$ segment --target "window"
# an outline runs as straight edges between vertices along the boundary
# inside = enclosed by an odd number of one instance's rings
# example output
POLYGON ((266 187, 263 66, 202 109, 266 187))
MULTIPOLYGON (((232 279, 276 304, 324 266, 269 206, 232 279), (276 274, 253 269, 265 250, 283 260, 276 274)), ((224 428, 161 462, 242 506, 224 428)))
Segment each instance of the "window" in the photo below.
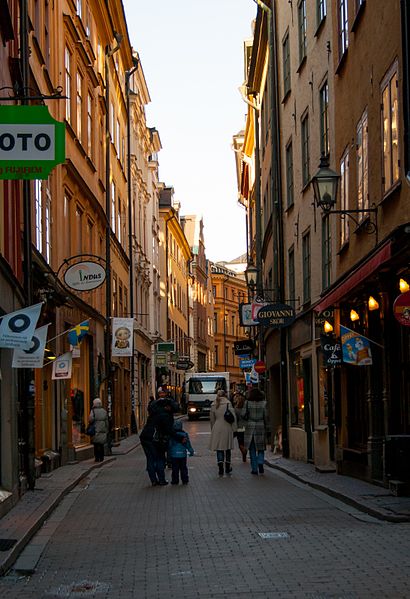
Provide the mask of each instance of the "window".
POLYGON ((118 202, 117 219, 117 227, 116 231, 118 240, 121 244, 122 240, 122 236, 121 238, 122 230, 121 224, 122 216, 122 207, 120 198, 118 198, 118 202))
POLYGON ((288 301, 294 304, 296 299, 295 280, 295 256, 294 249, 293 247, 289 249, 288 256, 288 274, 289 296, 288 301))
POLYGON ((70 198, 66 193, 64 196, 64 205, 63 209, 64 221, 65 248, 65 258, 71 257, 71 202, 70 198))
MULTIPOLYGON (((362 210, 369 207, 368 184, 368 122, 367 109, 362 116, 357 126, 356 142, 357 154, 357 208, 362 210)), ((358 215, 362 218, 365 218, 365 215, 358 215)))
POLYGON ((94 244, 94 226, 93 222, 89 219, 87 219, 87 236, 88 250, 90 254, 93 254, 94 244))
POLYGON ((348 47, 348 0, 338 0, 339 6, 339 18, 338 22, 339 28, 339 58, 341 58, 346 51, 348 47))
POLYGON ((326 0, 317 0, 317 22, 318 26, 319 26, 326 16, 327 12, 326 0))
POLYGON ((329 93, 328 82, 326 81, 323 85, 320 90, 320 129, 321 151, 325 156, 328 156, 330 152, 329 141, 329 122, 328 115, 329 97, 329 93))
POLYGON ((92 111, 93 99, 92 95, 88 92, 87 105, 87 152, 89 157, 92 158, 93 150, 93 143, 92 133, 93 129, 92 124, 93 124, 92 115, 92 111))
POLYGON ((115 232, 116 218, 115 219, 116 207, 116 192, 115 184, 112 180, 111 185, 111 227, 113 232, 115 232))
POLYGON ((50 264, 51 260, 51 247, 52 249, 51 232, 52 221, 51 214, 51 194, 47 181, 46 186, 46 192, 45 215, 45 257, 48 264, 50 264))
POLYGON ((310 301, 311 297, 311 262, 310 233, 309 231, 303 235, 302 242, 302 258, 303 280, 303 303, 310 301))
POLYGON ((81 143, 82 139, 82 92, 83 78, 81 73, 77 72, 77 78, 76 101, 76 106, 77 128, 77 137, 81 143))
MULTIPOLYGON (((349 155, 347 150, 341 159, 340 166, 340 204, 341 210, 349 210, 349 155)), ((346 215, 341 218, 341 222, 340 239, 341 245, 345 244, 348 240, 349 236, 349 224, 348 219, 346 215)))
POLYGON ((330 222, 329 215, 325 215, 322 220, 322 290, 326 289, 330 284, 331 280, 331 237, 330 222))
POLYGON ((307 30, 306 7, 306 0, 301 0, 298 6, 298 17, 299 39, 299 58, 300 64, 306 56, 307 48, 307 30))
POLYGON ((82 228, 83 224, 83 212, 79 206, 77 204, 76 209, 76 220, 75 224, 76 238, 77 243, 76 246, 76 252, 77 254, 81 254, 83 250, 82 228))
POLYGON ((82 0, 77 0, 76 3, 77 14, 81 19, 82 17, 82 0))
POLYGON ((66 103, 66 115, 65 117, 68 122, 71 123, 71 82, 72 78, 71 73, 71 53, 67 46, 65 49, 65 95, 67 96, 66 103))
POLYGON ((115 141, 117 157, 119 158, 120 156, 120 148, 121 132, 121 128, 119 119, 117 119, 116 134, 116 141, 115 141))
POLYGON ((37 250, 41 253, 43 249, 43 217, 42 213, 43 209, 42 188, 42 180, 35 180, 34 183, 35 209, 35 242, 37 250))
POLYGON ((287 198, 287 208, 291 207, 294 203, 294 190, 293 167, 293 153, 292 140, 286 145, 286 176, 287 198))
POLYGON ((309 144, 309 118, 307 113, 302 119, 301 128, 302 159, 302 182, 304 187, 309 183, 310 175, 310 167, 309 144))
POLYGON ((383 139, 383 189, 385 193, 399 179, 399 161, 398 138, 398 89, 397 64, 395 64, 383 82, 382 87, 382 117, 383 129, 382 133, 383 139))
POLYGON ((291 76, 290 53, 290 49, 289 32, 287 32, 283 42, 283 74, 284 96, 285 96, 290 92, 291 88, 291 76))

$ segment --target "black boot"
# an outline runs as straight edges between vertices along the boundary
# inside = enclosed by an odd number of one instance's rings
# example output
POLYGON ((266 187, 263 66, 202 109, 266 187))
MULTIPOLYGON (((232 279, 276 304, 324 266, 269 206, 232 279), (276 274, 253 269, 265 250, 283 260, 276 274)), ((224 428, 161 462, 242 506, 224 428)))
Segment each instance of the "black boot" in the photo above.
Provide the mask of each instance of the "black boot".
POLYGON ((224 466, 223 462, 218 462, 218 467, 219 471, 218 472, 219 476, 223 476, 224 472, 224 466))
POLYGON ((258 464, 258 470, 260 474, 263 474, 264 472, 264 465, 262 464, 258 464))
POLYGON ((231 463, 229 462, 225 462, 225 473, 227 474, 231 474, 232 470, 231 463))

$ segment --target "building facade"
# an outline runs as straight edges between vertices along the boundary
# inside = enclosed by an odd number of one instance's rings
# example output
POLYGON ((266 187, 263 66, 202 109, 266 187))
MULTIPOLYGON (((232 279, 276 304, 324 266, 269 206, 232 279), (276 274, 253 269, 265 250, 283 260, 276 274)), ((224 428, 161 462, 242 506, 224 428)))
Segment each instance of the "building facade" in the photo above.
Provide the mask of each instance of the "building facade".
POLYGON ((387 485, 393 479, 409 483, 403 457, 409 455, 408 404, 408 327, 407 323, 408 283, 408 119, 409 9, 407 1, 390 3, 341 0, 337 3, 301 1, 297 3, 259 2, 252 50, 247 71, 247 101, 251 103, 244 132, 243 159, 240 169, 239 192, 248 211, 249 261, 257 264, 264 299, 293 305, 296 319, 286 330, 270 331, 263 338, 270 382, 267 390, 272 408, 273 428, 282 428, 284 455, 314 462, 319 469, 335 466, 339 471, 387 485), (318 204, 313 185, 321 156, 340 182, 335 205, 323 210, 318 204), (367 343, 372 356, 361 362, 345 356, 338 366, 328 361, 322 347, 346 342, 346 329, 357 345, 367 343), (258 265, 258 246, 262 257, 258 265))

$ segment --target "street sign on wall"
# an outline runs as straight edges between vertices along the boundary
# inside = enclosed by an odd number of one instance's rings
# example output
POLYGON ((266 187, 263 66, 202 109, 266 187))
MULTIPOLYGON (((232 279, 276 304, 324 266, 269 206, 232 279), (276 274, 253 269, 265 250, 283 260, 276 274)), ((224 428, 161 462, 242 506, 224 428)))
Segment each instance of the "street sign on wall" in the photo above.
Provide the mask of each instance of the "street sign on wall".
POLYGON ((14 180, 47 179, 52 169, 65 160, 65 125, 52 118, 46 106, 0 106, 0 180, 14 180))

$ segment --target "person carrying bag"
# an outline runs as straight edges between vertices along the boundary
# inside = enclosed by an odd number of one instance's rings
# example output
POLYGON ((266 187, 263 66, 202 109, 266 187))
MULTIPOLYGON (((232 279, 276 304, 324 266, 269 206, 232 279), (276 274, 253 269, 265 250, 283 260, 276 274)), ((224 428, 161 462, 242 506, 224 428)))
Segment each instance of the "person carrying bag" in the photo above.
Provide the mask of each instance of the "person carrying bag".
POLYGON ((231 458, 231 452, 233 445, 234 432, 236 432, 236 416, 233 408, 227 397, 226 391, 218 390, 216 399, 211 407, 210 413, 211 435, 209 447, 212 451, 216 451, 217 456, 218 472, 219 476, 223 476, 224 472, 224 461, 225 463, 225 472, 227 475, 232 473, 231 458))

